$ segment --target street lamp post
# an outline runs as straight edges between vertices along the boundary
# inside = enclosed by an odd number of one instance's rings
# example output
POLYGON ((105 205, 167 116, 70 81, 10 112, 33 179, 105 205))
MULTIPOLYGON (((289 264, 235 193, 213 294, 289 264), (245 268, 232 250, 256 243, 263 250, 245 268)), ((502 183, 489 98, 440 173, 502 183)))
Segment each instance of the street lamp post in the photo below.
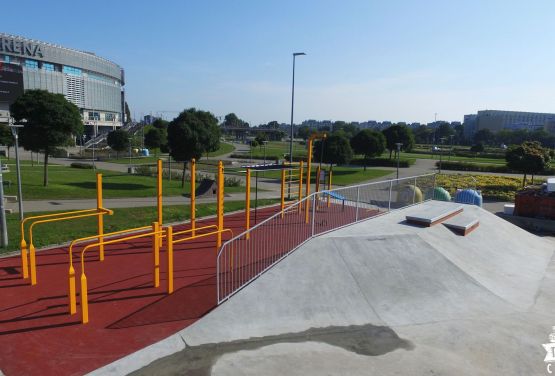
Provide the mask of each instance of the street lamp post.
POLYGON ((400 152, 401 146, 404 144, 400 143, 395 143, 395 144, 397 148, 397 169, 396 178, 399 179, 399 168, 400 152))
MULTIPOLYGON (((302 56, 307 55, 303 52, 294 52, 293 55, 292 83, 292 96, 291 113, 290 136, 289 154, 290 166, 293 162, 293 142, 294 130, 293 126, 294 122, 294 98, 295 76, 295 64, 296 56, 302 56)), ((288 196, 289 200, 291 196, 291 169, 289 172, 288 196)))
POLYGON ((289 150, 290 154, 290 164, 294 163, 293 162, 293 141, 294 131, 293 127, 294 121, 294 99, 295 77, 295 64, 296 56, 300 56, 307 55, 303 52, 295 52, 297 53, 293 53, 293 59, 292 82, 292 96, 291 113, 290 136, 290 146, 289 150))
POLYGON ((264 146, 264 163, 262 164, 266 165, 266 146, 268 142, 269 141, 262 141, 264 146))
POLYGON ((13 136, 15 140, 16 167, 17 175, 18 197, 18 205, 20 221, 22 221, 24 217, 23 208, 23 202, 21 182, 20 162, 18 150, 19 149, 18 138, 18 128, 22 128, 24 124, 15 124, 14 119, 10 117, 9 122, 9 126, 11 130, 13 136))
POLYGON ((443 137, 441 138, 440 139, 440 146, 439 151, 440 155, 439 166, 439 173, 441 174, 442 157, 443 151, 443 145, 445 138, 443 137))

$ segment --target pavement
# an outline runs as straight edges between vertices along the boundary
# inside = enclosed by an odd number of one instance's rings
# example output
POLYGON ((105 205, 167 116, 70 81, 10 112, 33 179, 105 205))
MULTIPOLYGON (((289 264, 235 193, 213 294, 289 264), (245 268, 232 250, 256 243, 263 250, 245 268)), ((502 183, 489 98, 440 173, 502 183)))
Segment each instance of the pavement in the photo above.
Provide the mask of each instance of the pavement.
POLYGON ((190 326, 151 347, 98 370, 94 374, 127 374, 140 365, 166 354, 133 375, 238 375, 369 375, 429 374, 518 375, 546 374, 544 343, 548 343, 554 322, 555 294, 552 288, 555 279, 554 240, 533 235, 476 206, 464 205, 464 214, 479 219, 479 227, 466 236, 457 235, 442 224, 426 227, 406 224, 406 215, 423 215, 429 206, 456 205, 451 203, 429 202, 399 210, 324 234, 306 243, 227 301, 190 326))

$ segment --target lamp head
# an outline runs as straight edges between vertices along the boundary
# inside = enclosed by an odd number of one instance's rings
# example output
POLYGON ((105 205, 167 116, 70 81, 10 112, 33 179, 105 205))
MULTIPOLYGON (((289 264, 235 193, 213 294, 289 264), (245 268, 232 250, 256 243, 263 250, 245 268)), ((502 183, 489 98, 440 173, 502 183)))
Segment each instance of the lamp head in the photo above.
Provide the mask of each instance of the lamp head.
POLYGON ((292 56, 299 56, 306 55, 306 53, 302 52, 296 52, 292 54, 294 55, 292 56))

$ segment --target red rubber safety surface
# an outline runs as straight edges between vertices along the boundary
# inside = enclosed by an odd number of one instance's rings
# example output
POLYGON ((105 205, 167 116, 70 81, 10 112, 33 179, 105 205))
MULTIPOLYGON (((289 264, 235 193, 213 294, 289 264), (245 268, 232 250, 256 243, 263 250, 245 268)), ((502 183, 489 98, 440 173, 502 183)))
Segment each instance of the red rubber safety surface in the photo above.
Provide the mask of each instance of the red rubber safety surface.
MULTIPOLYGON (((74 259, 77 293, 77 315, 68 315, 68 260, 67 247, 37 252, 37 285, 31 287, 29 280, 21 278, 21 260, 19 256, 0 259, 0 369, 7 375, 80 375, 94 370, 164 338, 192 324, 216 306, 216 235, 174 245, 174 294, 166 294, 166 257, 165 246, 160 250, 160 287, 153 288, 153 258, 150 238, 138 239, 124 243, 106 246, 105 260, 100 263, 96 249, 87 252, 85 269, 87 277, 89 302, 89 324, 81 325, 80 290, 81 269, 79 261, 81 247, 76 248, 74 259)), ((237 234, 244 230, 244 213, 225 215, 224 226, 237 234)), ((279 210, 279 206, 258 210, 257 219, 261 221, 279 210)), ((215 219, 197 221, 197 227, 215 223, 215 219)), ((186 229, 188 225, 176 226, 175 231, 186 229)), ((230 238, 230 233, 223 233, 223 241, 230 238)), ((251 226, 255 218, 251 213, 251 226)))

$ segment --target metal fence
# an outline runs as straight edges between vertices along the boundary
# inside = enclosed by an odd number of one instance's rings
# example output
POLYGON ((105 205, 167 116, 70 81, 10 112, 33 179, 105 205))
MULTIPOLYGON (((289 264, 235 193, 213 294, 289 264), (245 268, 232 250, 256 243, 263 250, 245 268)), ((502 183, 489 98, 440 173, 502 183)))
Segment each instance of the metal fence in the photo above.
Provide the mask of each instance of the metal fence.
POLYGON ((390 180, 345 187, 313 193, 300 201, 294 203, 248 230, 224 243, 217 255, 217 294, 218 304, 223 302, 313 237, 336 229, 424 201, 432 200, 434 193, 436 173, 420 176, 390 180))

